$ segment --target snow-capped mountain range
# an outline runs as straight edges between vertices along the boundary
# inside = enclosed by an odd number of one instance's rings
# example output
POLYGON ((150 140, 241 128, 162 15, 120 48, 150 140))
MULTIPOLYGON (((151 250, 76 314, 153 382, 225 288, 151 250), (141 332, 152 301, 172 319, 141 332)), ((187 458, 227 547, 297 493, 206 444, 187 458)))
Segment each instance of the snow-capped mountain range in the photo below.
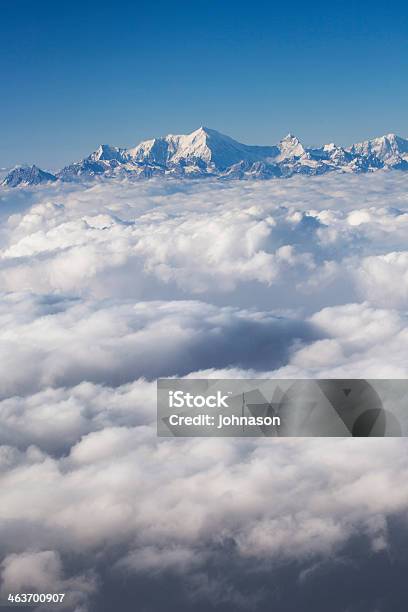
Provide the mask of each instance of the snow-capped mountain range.
POLYGON ((316 148, 307 148, 291 133, 274 146, 255 146, 243 144, 212 129, 201 127, 189 135, 171 135, 142 142, 135 147, 127 149, 101 144, 96 151, 80 161, 69 165, 54 174, 42 170, 36 166, 19 166, 10 171, 1 184, 10 187, 32 185, 59 180, 64 181, 91 180, 100 177, 147 178, 159 175, 190 178, 213 177, 224 179, 265 179, 279 177, 289 177, 295 174, 317 175, 332 171, 355 173, 368 172, 384 168, 391 169, 408 170, 408 140, 392 134, 355 144, 345 149, 332 143, 316 148))

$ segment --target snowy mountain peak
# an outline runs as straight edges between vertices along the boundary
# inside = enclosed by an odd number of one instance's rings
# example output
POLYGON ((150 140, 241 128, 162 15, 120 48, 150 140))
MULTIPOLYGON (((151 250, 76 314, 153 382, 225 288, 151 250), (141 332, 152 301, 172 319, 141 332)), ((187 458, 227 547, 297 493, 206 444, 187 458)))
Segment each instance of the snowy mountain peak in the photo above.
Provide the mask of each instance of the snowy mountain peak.
POLYGON ((280 161, 293 158, 305 156, 305 150, 301 143, 297 137, 289 133, 280 141, 278 146, 280 151, 278 158, 279 162, 280 161))
POLYGON ((348 149, 351 153, 361 155, 367 157, 376 157, 380 162, 385 164, 390 167, 402 168, 406 164, 408 164, 408 141, 400 137, 393 133, 376 138, 358 143, 348 149))
POLYGON ((201 127, 190 134, 173 137, 178 140, 176 150, 172 156, 171 162, 176 163, 182 160, 187 161, 200 160, 209 163, 212 161, 212 150, 208 145, 208 141, 217 136, 210 134, 205 128, 201 127))
POLYGON ((36 166, 15 168, 4 178, 2 186, 32 185, 57 180, 72 181, 114 177, 131 179, 154 176, 197 177, 213 176, 224 180, 237 179, 268 179, 276 177, 289 177, 295 174, 316 175, 333 171, 353 173, 370 172, 383 168, 408 170, 408 140, 391 133, 344 148, 332 143, 314 148, 305 148, 297 137, 289 132, 277 145, 267 146, 246 145, 209 127, 201 126, 189 134, 169 135, 143 141, 133 148, 125 149, 103 144, 87 157, 64 168, 55 175, 43 171, 36 166))
POLYGON ((110 160, 115 159, 119 161, 123 160, 123 150, 116 147, 105 144, 101 144, 94 152, 89 155, 88 159, 92 161, 106 160, 110 160))
POLYGON ((53 182, 57 180, 56 176, 48 172, 42 170, 35 165, 30 166, 18 166, 9 172, 0 185, 11 187, 34 185, 50 182, 53 182))
POLYGON ((300 142, 297 137, 290 133, 289 133, 283 138, 282 138, 280 142, 294 142, 298 143, 300 142))
POLYGON ((126 154, 128 158, 138 162, 150 162, 164 166, 168 165, 172 167, 179 166, 187 168, 196 167, 211 173, 222 170, 242 161, 252 162, 261 161, 271 155, 277 155, 277 147, 261 147, 245 145, 217 131, 201 125, 201 127, 187 135, 169 135, 164 137, 142 142, 136 147, 128 150, 126 154))
POLYGON ((169 142, 163 138, 155 138, 150 140, 142 141, 140 144, 133 148, 129 149, 125 152, 125 156, 129 159, 138 162, 145 162, 156 163, 160 165, 164 165, 168 162, 169 154, 169 142))
POLYGON ((190 135, 192 136, 194 135, 206 137, 207 136, 213 135, 217 135, 224 136, 218 132, 217 131, 212 129, 205 126, 200 126, 197 130, 193 131, 190 135))

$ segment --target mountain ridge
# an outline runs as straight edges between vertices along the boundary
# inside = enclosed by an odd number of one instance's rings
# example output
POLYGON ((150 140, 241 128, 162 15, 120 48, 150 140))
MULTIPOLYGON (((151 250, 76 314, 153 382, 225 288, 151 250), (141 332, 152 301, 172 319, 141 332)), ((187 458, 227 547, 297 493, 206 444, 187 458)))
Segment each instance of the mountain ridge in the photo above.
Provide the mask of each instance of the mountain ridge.
POLYGON ((273 145, 246 145, 203 125, 190 134, 170 135, 143 141, 134 147, 121 148, 106 144, 101 145, 87 157, 66 166, 54 174, 42 170, 36 166, 17 166, 7 174, 1 184, 8 187, 36 185, 47 182, 64 181, 91 180, 99 177, 148 178, 154 176, 167 176, 193 178, 214 177, 222 179, 266 179, 292 176, 296 174, 317 175, 333 171, 355 173, 376 171, 383 168, 388 169, 408 170, 408 140, 391 133, 369 140, 362 141, 345 148, 332 143, 313 148, 304 146, 296 136, 289 134, 273 145))

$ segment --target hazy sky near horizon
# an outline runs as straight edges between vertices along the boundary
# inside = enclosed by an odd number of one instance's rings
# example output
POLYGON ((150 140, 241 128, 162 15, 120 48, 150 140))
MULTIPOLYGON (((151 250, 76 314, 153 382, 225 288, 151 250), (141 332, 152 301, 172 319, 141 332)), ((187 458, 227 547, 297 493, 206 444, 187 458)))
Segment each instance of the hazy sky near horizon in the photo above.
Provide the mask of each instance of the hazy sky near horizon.
POLYGON ((290 131, 309 145, 332 141, 344 144, 389 132, 408 136, 408 6, 402 2, 266 2, 248 3, 240 0, 219 2, 127 2, 116 4, 100 1, 57 3, 44 0, 34 6, 26 0, 0 2, 0 66, 3 88, 0 104, 2 126, 0 144, 0 168, 25 161, 53 169, 87 155, 101 142, 129 147, 140 140, 169 133, 185 133, 205 124, 246 143, 274 143, 290 131))

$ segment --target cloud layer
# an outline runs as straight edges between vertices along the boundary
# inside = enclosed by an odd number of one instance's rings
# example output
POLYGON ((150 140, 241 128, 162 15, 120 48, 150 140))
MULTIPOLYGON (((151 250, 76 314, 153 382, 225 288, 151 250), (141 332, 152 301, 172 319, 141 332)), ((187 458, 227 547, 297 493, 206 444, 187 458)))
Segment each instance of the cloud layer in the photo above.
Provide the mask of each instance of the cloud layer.
MULTIPOLYGON (((270 609, 273 602, 282 611, 290 591, 305 588, 322 570, 337 573, 351 562, 350 546, 362 546, 364 562, 401 554, 391 535, 393 523, 408 511, 406 443, 402 440, 233 440, 229 439, 157 440, 155 429, 155 377, 162 375, 230 377, 408 377, 407 276, 408 176, 380 171, 372 176, 333 176, 262 183, 157 181, 39 188, 2 194, 0 241, 0 353, 3 371, 0 381, 0 536, 2 593, 25 588, 63 589, 72 594, 66 609, 100 611, 112 595, 107 586, 125 580, 140 587, 153 579, 171 597, 168 576, 183 577, 179 606, 270 609), (257 584, 246 590, 238 576, 268 572, 280 577, 287 567, 293 574, 280 595, 257 584), (220 561, 235 566, 229 575, 210 574, 220 561)), ((340 612, 395 612, 386 596, 374 599, 367 594, 360 609, 351 597, 340 612)), ((146 597, 139 607, 155 612, 167 608, 148 604, 146 597)), ((125 586, 123 610, 135 609, 127 595, 125 586)), ((399 532, 408 533, 402 520, 399 532)))

